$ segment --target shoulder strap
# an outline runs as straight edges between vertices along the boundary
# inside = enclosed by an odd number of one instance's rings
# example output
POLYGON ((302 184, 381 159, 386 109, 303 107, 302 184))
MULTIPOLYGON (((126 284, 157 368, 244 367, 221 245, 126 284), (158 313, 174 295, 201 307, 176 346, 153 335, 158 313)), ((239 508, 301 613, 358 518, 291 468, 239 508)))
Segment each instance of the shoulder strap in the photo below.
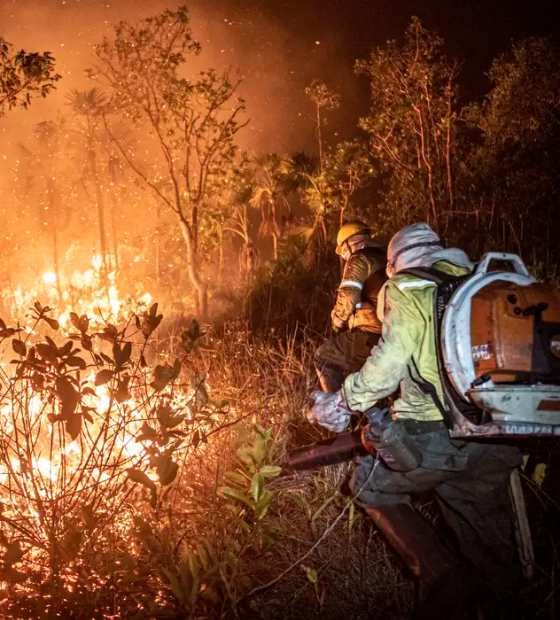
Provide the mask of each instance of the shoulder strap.
MULTIPOLYGON (((398 274, 406 274, 434 282, 437 286, 434 297, 434 325, 439 375, 443 386, 446 380, 442 356, 440 335, 441 324, 446 306, 454 292, 463 282, 471 277, 470 273, 459 276, 446 273, 432 267, 415 267, 398 272, 398 274)), ((430 397, 443 418, 448 429, 453 429, 453 421, 449 409, 439 396, 435 385, 425 379, 420 373, 413 356, 411 362, 413 369, 409 364, 408 369, 410 378, 425 395, 430 397)))
POLYGON ((424 279, 430 280, 439 285, 452 279, 457 279, 456 275, 448 274, 433 267, 412 267, 404 270, 399 271, 397 275, 405 274, 424 279))
POLYGON ((435 385, 425 379, 420 373, 413 356, 411 360, 416 376, 414 376, 409 365, 408 370, 410 378, 425 395, 430 397, 441 415, 448 429, 453 428, 453 423, 449 411, 441 400, 437 392, 435 385))

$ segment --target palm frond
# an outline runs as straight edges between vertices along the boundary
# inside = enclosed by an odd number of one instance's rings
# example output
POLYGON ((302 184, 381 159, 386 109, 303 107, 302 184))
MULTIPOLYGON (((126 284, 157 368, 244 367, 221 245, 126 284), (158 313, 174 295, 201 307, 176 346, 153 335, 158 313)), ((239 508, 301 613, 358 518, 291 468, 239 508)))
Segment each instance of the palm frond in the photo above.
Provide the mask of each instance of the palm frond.
POLYGON ((82 91, 73 88, 66 97, 67 102, 75 114, 90 116, 99 116, 104 112, 109 103, 109 99, 106 93, 97 87, 91 89, 82 91))

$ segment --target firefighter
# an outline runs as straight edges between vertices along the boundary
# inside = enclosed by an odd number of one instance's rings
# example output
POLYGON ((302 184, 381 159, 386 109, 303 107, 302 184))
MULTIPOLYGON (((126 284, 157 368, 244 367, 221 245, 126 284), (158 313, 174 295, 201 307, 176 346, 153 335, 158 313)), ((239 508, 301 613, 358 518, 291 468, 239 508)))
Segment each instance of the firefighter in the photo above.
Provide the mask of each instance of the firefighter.
MULTIPOLYGON (((496 598, 493 604, 501 608, 518 586, 520 573, 514 540, 513 511, 509 497, 509 480, 512 470, 521 464, 521 454, 516 447, 483 442, 450 440, 442 413, 443 396, 437 361, 433 303, 434 282, 406 273, 406 268, 429 267, 454 275, 468 274, 474 266, 462 249, 443 249, 438 235, 424 222, 403 229, 393 237, 388 247, 387 282, 380 294, 378 311, 382 326, 382 337, 359 372, 349 375, 338 394, 321 395, 310 415, 329 429, 341 432, 347 424, 352 411, 364 412, 400 387, 400 398, 394 402, 391 413, 394 427, 402 435, 400 445, 411 444, 418 459, 409 471, 394 471, 384 461, 371 456, 360 459, 353 482, 359 501, 393 550, 417 579, 418 587, 414 618, 454 618, 484 591, 496 598), (444 518, 455 537, 455 546, 451 546, 438 530, 412 506, 411 496, 434 490, 444 518)), ((502 617, 495 611, 493 619, 502 617)))
POLYGON ((332 393, 339 391, 347 374, 359 370, 380 338, 381 324, 377 316, 377 297, 385 280, 386 244, 378 238, 372 235, 369 227, 361 221, 353 221, 343 225, 338 233, 336 253, 345 261, 342 279, 337 292, 336 304, 331 314, 332 324, 335 335, 317 350, 314 357, 315 366, 322 390, 332 393))

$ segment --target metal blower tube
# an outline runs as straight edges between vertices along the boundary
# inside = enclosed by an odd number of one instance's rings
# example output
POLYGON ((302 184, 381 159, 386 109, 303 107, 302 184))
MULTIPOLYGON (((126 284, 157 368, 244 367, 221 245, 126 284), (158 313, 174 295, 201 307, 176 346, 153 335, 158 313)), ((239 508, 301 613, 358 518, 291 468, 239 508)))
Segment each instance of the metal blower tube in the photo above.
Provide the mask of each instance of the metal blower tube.
POLYGON ((294 449, 288 452, 288 463, 291 468, 295 470, 303 470, 347 461, 358 455, 366 455, 367 452, 362 443, 362 430, 357 431, 342 433, 332 438, 309 445, 294 449))

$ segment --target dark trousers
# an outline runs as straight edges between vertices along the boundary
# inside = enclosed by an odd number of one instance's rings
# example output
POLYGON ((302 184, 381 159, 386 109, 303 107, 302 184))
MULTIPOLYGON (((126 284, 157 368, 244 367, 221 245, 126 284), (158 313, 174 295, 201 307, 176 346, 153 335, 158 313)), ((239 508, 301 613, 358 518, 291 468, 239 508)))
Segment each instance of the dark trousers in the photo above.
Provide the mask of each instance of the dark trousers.
POLYGON ((360 459, 353 481, 355 493, 365 484, 357 500, 366 508, 381 508, 390 504, 411 503, 411 496, 434 490, 446 522, 455 535, 458 551, 469 560, 480 578, 496 591, 514 592, 519 580, 520 573, 514 535, 513 509, 509 495, 509 481, 512 470, 521 464, 521 452, 513 446, 450 440, 446 429, 425 433, 417 429, 423 424, 404 420, 405 429, 410 422, 412 438, 422 453, 422 461, 428 464, 404 473, 390 470, 381 462, 370 456, 360 459))
POLYGON ((380 334, 369 332, 357 328, 335 335, 317 349, 314 356, 314 364, 322 386, 325 391, 334 392, 338 391, 342 386, 345 376, 353 372, 359 371, 371 353, 372 348, 376 345, 380 338, 380 334))

